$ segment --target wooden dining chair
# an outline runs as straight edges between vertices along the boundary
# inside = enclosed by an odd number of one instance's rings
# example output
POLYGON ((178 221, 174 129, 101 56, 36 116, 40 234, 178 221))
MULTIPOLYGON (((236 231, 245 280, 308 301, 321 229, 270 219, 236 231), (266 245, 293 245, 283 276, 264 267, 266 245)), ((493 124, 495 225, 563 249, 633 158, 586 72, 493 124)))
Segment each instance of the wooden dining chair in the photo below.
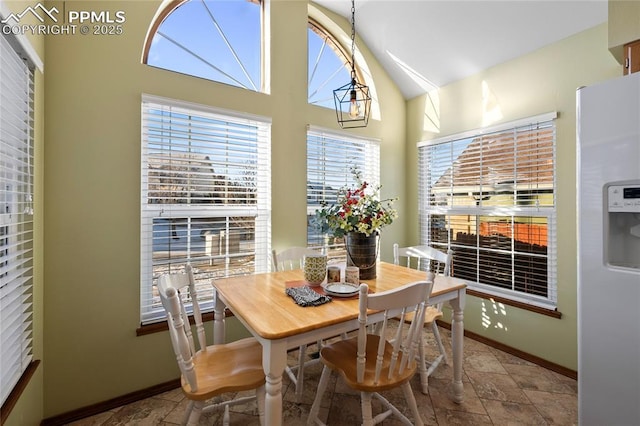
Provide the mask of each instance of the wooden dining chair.
POLYGON ((229 425, 229 405, 245 403, 256 398, 261 424, 264 424, 265 377, 262 364, 262 346, 253 338, 246 338, 226 344, 207 345, 191 264, 185 266, 185 273, 173 273, 160 276, 156 286, 166 313, 171 340, 181 374, 182 390, 189 402, 182 424, 197 425, 202 413, 224 408, 223 425, 229 425), (256 389, 256 396, 248 396, 215 403, 210 401, 209 405, 205 405, 208 400, 223 394, 251 390, 256 389), (192 304, 192 312, 195 323, 195 340, 185 303, 188 299, 192 304))
POLYGON ((453 251, 451 250, 444 252, 433 247, 426 245, 401 247, 396 242, 393 246, 394 264, 401 264, 401 258, 405 258, 403 264, 408 267, 419 269, 429 270, 437 274, 441 274, 445 276, 450 276, 452 267, 453 251))
MULTIPOLYGON (((301 247, 292 247, 277 253, 274 249, 272 255, 274 270, 279 271, 285 270, 300 269, 304 268, 304 259, 306 255, 316 255, 320 252, 311 248, 301 247)), ((304 367, 319 362, 318 359, 306 359, 307 348, 307 344, 304 344, 299 347, 297 366, 285 366, 285 372, 295 386, 295 391, 296 401, 300 402, 302 395, 304 384, 304 367)), ((317 342, 319 352, 322 345, 322 341, 317 342)))
POLYGON ((321 402, 332 372, 337 372, 349 387, 361 393, 362 425, 367 426, 378 424, 393 414, 403 423, 409 425, 424 425, 422 421, 410 383, 418 368, 417 355, 421 339, 425 308, 433 285, 434 273, 427 273, 426 280, 407 284, 399 288, 378 293, 368 294, 368 284, 360 284, 359 299, 358 331, 356 336, 325 345, 320 352, 320 359, 324 365, 315 398, 306 425, 324 424, 318 416, 321 402), (395 407, 381 393, 401 386, 407 404, 413 416, 413 423, 395 407), (368 332, 369 312, 380 312, 384 312, 384 319, 379 323, 374 334, 368 332), (379 413, 374 416, 371 402, 373 397, 380 401, 385 411, 379 413), (408 314, 412 314, 412 320, 407 319, 408 314))
MULTIPOLYGON (((446 253, 428 245, 416 246, 400 247, 397 243, 393 245, 394 263, 399 264, 403 263, 405 266, 420 269, 428 270, 437 273, 441 273, 445 276, 450 276, 451 272, 453 254, 452 250, 448 250, 446 253), (401 262, 402 257, 405 261, 401 262)), ((424 340, 420 346, 420 362, 419 367, 422 389, 423 394, 428 394, 428 378, 443 360, 445 364, 449 361, 440 335, 436 320, 442 317, 442 303, 434 306, 428 306, 425 311, 425 320, 424 324, 431 329, 438 348, 440 353, 435 359, 427 362, 424 349, 424 340)))
POLYGON ((321 251, 305 247, 291 247, 280 251, 278 254, 274 249, 272 252, 273 266, 275 271, 299 269, 302 269, 304 265, 304 257, 307 255, 317 255, 321 251))

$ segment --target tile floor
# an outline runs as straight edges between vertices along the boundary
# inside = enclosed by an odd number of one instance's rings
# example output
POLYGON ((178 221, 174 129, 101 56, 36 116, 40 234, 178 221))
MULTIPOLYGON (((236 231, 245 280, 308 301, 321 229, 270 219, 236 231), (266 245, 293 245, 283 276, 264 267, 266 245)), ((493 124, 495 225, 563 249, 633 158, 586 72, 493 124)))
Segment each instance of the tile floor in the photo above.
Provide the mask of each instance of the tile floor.
MULTIPOLYGON (((441 364, 429 379, 429 395, 420 393, 419 379, 416 374, 412 382, 424 425, 577 425, 577 381, 465 337, 464 346, 465 359, 463 376, 465 397, 463 404, 456 404, 450 399, 449 386, 452 375, 451 360, 448 364, 441 364)), ((186 404, 180 389, 171 391, 72 423, 73 426, 105 425, 174 425, 180 423, 186 404)), ((359 395, 348 388, 334 375, 330 383, 321 408, 321 417, 331 425, 359 425, 361 420, 359 400, 359 395)), ((305 425, 322 367, 318 362, 306 369, 304 394, 301 403, 295 403, 293 387, 287 377, 283 378, 283 396, 284 424, 288 426, 305 425)), ((231 425, 259 425, 255 401, 243 406, 231 407, 231 425)), ((222 412, 212 412, 201 417, 201 425, 222 425, 222 412)), ((401 392, 392 391, 385 396, 396 404, 403 412, 407 412, 401 392)), ((450 331, 441 328, 441 334, 446 346, 450 348, 450 331)), ((386 426, 395 426, 401 423, 392 417, 381 423, 386 426)), ((427 348, 433 353, 434 343, 427 340, 427 348)), ((290 358, 293 365, 296 353, 291 352, 290 358)), ((374 403, 374 416, 377 409, 374 403)))

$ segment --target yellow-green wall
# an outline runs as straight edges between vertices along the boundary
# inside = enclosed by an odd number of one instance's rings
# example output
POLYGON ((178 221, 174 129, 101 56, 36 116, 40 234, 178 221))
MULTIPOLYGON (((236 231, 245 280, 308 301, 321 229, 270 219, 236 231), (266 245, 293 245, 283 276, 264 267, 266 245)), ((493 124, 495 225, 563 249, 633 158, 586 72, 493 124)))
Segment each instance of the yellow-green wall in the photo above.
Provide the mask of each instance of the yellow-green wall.
MULTIPOLYGON (((158 333, 137 338, 135 331, 139 325, 140 225, 140 156, 141 94, 146 93, 270 117, 272 121, 272 236, 274 248, 306 244, 306 125, 311 124, 336 129, 335 111, 307 105, 307 2, 277 0, 270 3, 271 91, 266 95, 141 65, 143 41, 160 1, 67 1, 66 9, 126 12, 123 36, 69 35, 46 38, 46 91, 45 222, 45 283, 45 341, 47 352, 44 385, 44 416, 49 417, 177 378, 178 372, 167 333, 158 333)), ((382 139, 382 173, 383 197, 404 191, 405 99, 365 48, 364 53, 375 80, 385 124, 374 122, 357 134, 382 139)), ((387 228, 383 240, 389 246, 402 235, 401 223, 387 228)), ((348 29, 347 20, 336 19, 342 29, 348 29)), ((382 253, 390 257, 390 249, 382 253)))
MULTIPOLYGON (((476 75, 440 88, 438 92, 415 98, 408 102, 407 150, 411 159, 417 158, 416 142, 483 127, 483 81, 489 87, 492 99, 500 106, 503 117, 499 122, 506 122, 557 110, 557 156, 556 160, 557 180, 556 206, 558 215, 557 228, 558 311, 562 312, 562 319, 557 319, 474 297, 467 297, 464 322, 465 329, 573 370, 577 370, 576 239, 576 89, 621 74, 621 68, 608 50, 606 23, 519 58, 491 68, 476 75), (425 131, 425 108, 434 98, 439 102, 439 132, 425 131)), ((408 163, 407 189, 415 193, 417 178, 415 160, 408 163)), ((408 222, 409 235, 418 235, 417 218, 408 222)), ((416 211, 416 203, 408 207, 408 211, 416 211)), ((409 244, 417 242, 416 238, 410 238, 409 244)))

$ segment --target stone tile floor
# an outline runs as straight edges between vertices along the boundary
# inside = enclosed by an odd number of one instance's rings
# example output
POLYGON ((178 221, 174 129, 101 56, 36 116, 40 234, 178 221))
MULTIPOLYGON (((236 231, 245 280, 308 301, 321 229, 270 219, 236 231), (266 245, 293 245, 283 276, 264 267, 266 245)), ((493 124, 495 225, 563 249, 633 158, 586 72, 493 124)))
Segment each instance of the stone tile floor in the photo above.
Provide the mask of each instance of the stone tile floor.
MULTIPOLYGON (((452 375, 451 362, 439 366, 429 379, 429 395, 421 394, 418 374, 411 381, 424 425, 577 425, 577 381, 465 337, 464 346, 465 359, 463 376, 465 399, 462 404, 453 403, 450 394, 450 383, 452 375)), ((168 392, 71 423, 75 426, 104 425, 179 425, 187 403, 179 389, 168 392)), ((357 425, 361 423, 359 395, 344 385, 334 374, 321 407, 321 416, 330 425, 357 425)), ((319 362, 307 367, 305 371, 305 387, 302 401, 295 403, 294 388, 286 376, 283 380, 283 412, 284 424, 288 426, 305 425, 322 367, 319 362)), ((255 402, 231 407, 231 425, 259 425, 255 402)), ((222 412, 216 411, 202 416, 200 425, 222 425, 222 412)), ((390 400, 403 412, 408 412, 401 392, 394 390, 384 396, 390 400)), ((450 349, 450 331, 441 328, 441 335, 446 346, 450 349)), ((402 424, 392 416, 381 423, 386 426, 394 426, 402 424)), ((428 353, 435 355, 435 346, 426 332, 428 353)), ((297 352, 291 352, 289 365, 294 365, 297 352)), ((377 411, 374 399, 374 416, 377 411)))

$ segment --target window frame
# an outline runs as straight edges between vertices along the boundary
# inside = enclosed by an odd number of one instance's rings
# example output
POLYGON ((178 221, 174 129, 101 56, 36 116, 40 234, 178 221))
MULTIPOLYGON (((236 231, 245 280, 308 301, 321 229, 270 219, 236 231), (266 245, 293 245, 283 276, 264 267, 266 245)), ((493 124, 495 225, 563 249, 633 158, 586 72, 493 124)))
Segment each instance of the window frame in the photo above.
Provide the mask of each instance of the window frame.
MULTIPOLYGON (((490 253, 492 249, 481 242, 480 225, 485 217, 493 217, 509 218, 511 248, 507 250, 495 250, 494 253, 511 254, 511 289, 502 288, 496 283, 490 283, 467 280, 468 286, 472 291, 513 301, 518 304, 527 305, 554 311, 557 307, 557 213, 556 198, 557 188, 556 165, 556 111, 481 129, 473 130, 428 141, 417 143, 419 163, 418 170, 420 237, 422 244, 430 244, 445 250, 452 249, 454 253, 453 275, 455 276, 456 250, 474 249, 477 254, 475 266, 477 279, 481 271, 480 257, 482 253, 490 253), (513 198, 513 205, 506 207, 498 202, 483 202, 483 196, 490 193, 483 191, 481 182, 475 206, 455 203, 454 179, 450 177, 451 185, 450 193, 445 196, 451 200, 435 205, 429 201, 433 195, 430 191, 431 179, 430 170, 442 170, 448 167, 447 173, 452 172, 466 148, 456 153, 455 143, 480 138, 490 139, 493 135, 501 135, 512 131, 517 135, 518 129, 525 129, 529 126, 533 129, 549 126, 552 137, 552 151, 545 159, 552 162, 552 188, 541 189, 539 194, 551 192, 542 204, 527 205, 531 200, 519 195, 517 176, 528 166, 518 167, 518 141, 515 136, 512 141, 514 148, 513 160, 514 166, 513 189, 507 191, 513 198), (515 256, 528 255, 533 259, 539 256, 532 252, 522 252, 515 249, 516 235, 514 224, 517 218, 529 218, 533 224, 538 218, 546 222, 546 296, 538 295, 516 290, 518 284, 515 279, 515 256), (474 231, 476 240, 474 245, 460 245, 452 241, 450 218, 466 214, 470 223, 475 223, 474 231), (433 164, 434 159, 429 160, 429 154, 436 146, 451 150, 451 163, 433 164), (432 237, 431 219, 435 216, 445 221, 446 237, 440 239, 432 237)), ((479 174, 479 182, 487 176, 479 174)), ((491 221, 483 221, 490 227, 491 221)))
MULTIPOLYGON (((165 314, 153 292, 154 279, 161 271, 154 271, 154 265, 159 270, 164 263, 164 268, 182 267, 186 262, 209 262, 210 266, 222 260, 223 264, 220 268, 204 268, 200 277, 196 269, 196 280, 202 282, 203 290, 201 300, 206 310, 212 309, 212 291, 210 284, 211 278, 269 271, 270 264, 271 239, 271 192, 270 119, 193 103, 144 94, 142 98, 141 173, 141 253, 140 300, 141 320, 142 325, 164 320, 165 314), (145 108, 159 108, 175 111, 175 117, 190 114, 187 123, 196 123, 208 120, 216 120, 217 127, 221 122, 230 123, 229 133, 233 138, 245 136, 232 133, 234 126, 256 126, 254 154, 244 152, 246 140, 241 139, 242 146, 230 149, 242 149, 241 156, 249 155, 245 171, 256 173, 255 198, 245 191, 234 194, 233 188, 229 189, 230 178, 219 183, 213 170, 209 180, 196 166, 191 166, 183 174, 200 178, 202 183, 185 195, 179 190, 172 190, 163 196, 158 189, 150 196, 149 139, 147 117, 157 117, 151 112, 145 112, 145 108), (160 228, 170 226, 179 227, 180 239, 186 240, 187 250, 179 249, 184 260, 159 260, 155 264, 152 258, 154 242, 166 237, 168 231, 154 231, 154 223, 169 221, 166 225, 159 224, 160 228), (248 218, 255 221, 253 241, 255 258, 250 272, 228 267, 235 259, 251 256, 251 252, 243 251, 240 241, 237 248, 232 242, 243 237, 229 228, 230 220, 248 218), (215 245, 215 241, 205 240, 205 258, 190 248, 197 228, 190 225, 213 226, 219 218, 225 218, 224 236, 220 230, 221 247, 218 253, 208 248, 209 243, 215 245), (216 191, 223 188, 231 194, 230 202, 222 203, 216 191), (195 198, 193 203, 184 200, 189 197, 197 196, 201 192, 209 193, 208 199, 195 198), (176 200, 172 203, 163 202, 148 203, 154 197, 166 201, 176 200), (246 204, 239 203, 243 200, 250 202, 246 204)), ((219 135, 200 134, 199 147, 189 148, 188 163, 193 163, 193 153, 222 146, 219 135)), ((178 139, 185 130, 163 130, 163 140, 178 139)), ((163 142, 166 146, 183 147, 185 142, 170 142, 163 142)), ((185 119, 180 118, 176 128, 184 128, 185 119)), ((176 167, 181 167, 185 159, 176 160, 176 167)), ((182 176, 175 174, 172 179, 180 180, 182 176)), ((196 187, 195 183, 189 184, 189 188, 196 187)), ((161 174, 155 179, 163 179, 161 174)))

